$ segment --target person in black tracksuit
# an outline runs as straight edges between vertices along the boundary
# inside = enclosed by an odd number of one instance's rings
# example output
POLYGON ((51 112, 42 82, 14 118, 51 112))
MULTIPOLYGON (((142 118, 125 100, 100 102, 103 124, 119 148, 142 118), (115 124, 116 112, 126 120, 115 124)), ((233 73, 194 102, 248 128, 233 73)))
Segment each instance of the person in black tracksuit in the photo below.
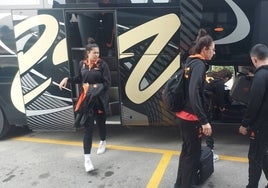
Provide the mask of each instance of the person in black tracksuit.
MULTIPOLYGON (((220 119, 221 113, 221 112, 225 111, 225 107, 227 102, 226 96, 225 83, 232 78, 232 72, 228 69, 225 68, 218 71, 212 72, 207 73, 206 77, 205 88, 205 97, 207 105, 208 111, 208 116, 209 116, 211 120, 218 119, 220 119)), ((213 151, 214 147, 214 138, 211 136, 207 137, 206 138, 206 142, 207 146, 211 148, 213 151)))
POLYGON ((224 111, 226 103, 229 100, 226 100, 226 96, 225 83, 231 79, 232 77, 232 72, 228 69, 224 68, 220 70, 215 72, 211 72, 207 73, 206 80, 205 91, 207 94, 207 95, 208 100, 211 100, 213 106, 212 107, 216 108, 221 111, 224 111))
POLYGON ((215 52, 215 45, 212 38, 208 34, 199 38, 194 45, 191 51, 193 52, 186 61, 186 64, 192 60, 194 61, 188 68, 186 72, 186 79, 188 75, 186 91, 187 95, 185 107, 180 111, 175 113, 179 119, 179 123, 181 128, 182 134, 182 141, 183 139, 181 154, 180 154, 178 170, 177 177, 174 187, 177 188, 191 188, 195 186, 194 178, 198 169, 199 162, 201 153, 201 140, 202 134, 209 136, 212 132, 211 126, 208 120, 207 114, 204 107, 205 103, 204 98, 204 88, 205 74, 209 66, 206 64, 206 60, 210 60, 213 56, 215 52))
POLYGON ((67 83, 88 84, 92 87, 98 87, 98 84, 103 84, 103 90, 98 96, 93 98, 88 105, 85 112, 82 112, 87 114, 85 124, 84 122, 85 132, 83 142, 85 160, 85 164, 84 162, 86 172, 94 170, 90 157, 91 150, 92 146, 92 139, 94 124, 94 120, 96 120, 96 124, 99 129, 100 143, 96 154, 101 154, 105 152, 106 142, 106 126, 105 124, 106 120, 106 116, 108 113, 108 89, 111 84, 111 77, 109 68, 106 62, 99 58, 99 48, 95 41, 91 41, 86 47, 85 54, 86 57, 85 60, 81 61, 79 65, 79 71, 78 75, 74 77, 64 78, 59 85, 60 89, 66 87, 67 83))
MULTIPOLYGON (((252 62, 256 68, 252 82, 250 90, 249 99, 246 113, 242 121, 239 131, 241 134, 246 135, 249 131, 250 140, 250 144, 248 153, 249 165, 248 174, 249 172, 248 180, 248 184, 245 188, 258 188, 258 184, 263 170, 266 178, 268 181, 268 118, 267 114, 268 110, 268 47, 262 44, 258 44, 253 46, 250 52, 252 62)), ((265 186, 268 187, 268 185, 265 186)))

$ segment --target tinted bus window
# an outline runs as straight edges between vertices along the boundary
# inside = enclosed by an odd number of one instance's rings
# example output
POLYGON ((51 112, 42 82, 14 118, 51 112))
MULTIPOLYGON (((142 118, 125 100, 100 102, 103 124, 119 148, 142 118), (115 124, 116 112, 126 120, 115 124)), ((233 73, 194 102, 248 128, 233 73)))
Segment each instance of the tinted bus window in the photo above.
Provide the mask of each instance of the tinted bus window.
POLYGON ((215 41, 216 47, 216 53, 214 59, 214 64, 244 64, 248 63, 249 59, 248 53, 252 44, 252 31, 254 19, 253 18, 255 10, 249 2, 239 0, 237 1, 221 1, 214 3, 211 1, 206 1, 206 5, 204 5, 204 11, 202 20, 201 27, 206 29, 215 41))
POLYGON ((0 30, 0 55, 14 55, 16 51, 15 43, 14 38, 14 34, 12 20, 11 13, 10 11, 6 11, 2 10, 4 11, 0 11, 0 23, 1 21, 0 30))
POLYGON ((110 3, 114 5, 119 4, 139 4, 156 3, 170 3, 179 2, 179 0, 54 0, 53 3, 56 4, 92 4, 96 3, 104 4, 108 4, 110 3))

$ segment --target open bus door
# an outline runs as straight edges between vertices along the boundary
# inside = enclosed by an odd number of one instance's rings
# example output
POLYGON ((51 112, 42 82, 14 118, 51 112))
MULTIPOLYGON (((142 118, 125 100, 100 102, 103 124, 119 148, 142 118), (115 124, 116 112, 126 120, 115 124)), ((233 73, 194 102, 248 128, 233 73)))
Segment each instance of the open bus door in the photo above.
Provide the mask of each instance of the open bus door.
MULTIPOLYGON (((111 86, 109 89, 109 113, 106 124, 121 124, 120 112, 119 85, 119 73, 117 51, 117 46, 115 28, 115 10, 94 10, 76 9, 74 10, 66 10, 65 15, 65 20, 67 37, 68 51, 68 55, 70 66, 70 74, 73 76, 78 73, 78 65, 80 61, 84 59, 84 51, 89 38, 93 38, 99 46, 100 50, 100 58, 104 60, 108 64, 111 74, 111 86)), ((72 86, 72 95, 74 99, 78 98, 79 94, 80 86, 76 84, 72 86)))
MULTIPOLYGON (((107 123, 117 124, 118 123, 124 126, 145 126, 165 124, 164 121, 174 124, 175 123, 169 120, 169 113, 164 111, 165 115, 163 122, 161 113, 163 113, 160 99, 161 87, 165 82, 179 67, 179 29, 180 25, 179 16, 179 6, 174 7, 163 5, 153 5, 146 7, 125 6, 111 7, 104 9, 70 9, 65 12, 66 22, 65 20, 66 27, 68 50, 71 76, 76 74, 79 61, 83 58, 84 46, 86 45, 88 36, 94 38, 100 47, 100 57, 106 61, 110 68, 112 79, 112 86, 109 91, 110 93, 110 99, 109 103, 110 109, 110 114, 107 123)), ((72 88, 74 100, 78 97, 79 90, 79 86, 76 85, 72 88)))

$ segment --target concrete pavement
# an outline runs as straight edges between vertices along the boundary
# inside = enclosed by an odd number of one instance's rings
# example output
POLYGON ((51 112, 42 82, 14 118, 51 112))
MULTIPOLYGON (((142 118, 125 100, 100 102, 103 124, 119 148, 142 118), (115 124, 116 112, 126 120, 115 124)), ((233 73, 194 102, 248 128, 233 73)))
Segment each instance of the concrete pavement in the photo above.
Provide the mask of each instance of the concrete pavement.
MULTIPOLYGON (((76 132, 19 132, 15 133, 6 139, 1 141, 0 153, 1 169, 0 175, 1 187, 9 188, 18 187, 24 188, 33 187, 43 188, 48 187, 56 188, 60 187, 81 188, 85 187, 100 188, 145 188, 143 187, 152 188, 156 187, 163 188, 172 188, 176 177, 181 141, 178 128, 172 127, 122 127, 118 125, 108 125, 107 151, 101 155, 96 154, 98 142, 98 134, 96 129, 94 135, 94 142, 91 157, 96 170, 89 173, 84 173, 83 160, 83 150, 82 145, 83 129, 76 132)), ((220 160, 215 163, 215 173, 200 187, 209 188, 244 188, 247 182, 247 158, 248 142, 247 138, 237 134, 237 127, 224 127, 218 126, 214 129, 215 145, 215 152, 220 155, 220 160)), ((259 187, 264 187, 266 183, 264 176, 262 176, 259 187)))

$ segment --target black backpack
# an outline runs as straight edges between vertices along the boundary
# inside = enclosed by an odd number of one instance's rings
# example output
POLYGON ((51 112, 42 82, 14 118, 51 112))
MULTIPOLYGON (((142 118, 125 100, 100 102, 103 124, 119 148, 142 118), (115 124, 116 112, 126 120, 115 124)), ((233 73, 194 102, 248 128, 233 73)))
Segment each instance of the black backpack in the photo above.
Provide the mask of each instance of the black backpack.
POLYGON ((185 87, 186 80, 185 75, 189 76, 188 74, 190 69, 189 68, 190 64, 192 64, 194 60, 193 59, 191 60, 180 67, 176 73, 167 81, 162 92, 162 100, 166 109, 167 109, 173 112, 177 112, 181 110, 184 106, 186 102, 186 98, 185 87))

